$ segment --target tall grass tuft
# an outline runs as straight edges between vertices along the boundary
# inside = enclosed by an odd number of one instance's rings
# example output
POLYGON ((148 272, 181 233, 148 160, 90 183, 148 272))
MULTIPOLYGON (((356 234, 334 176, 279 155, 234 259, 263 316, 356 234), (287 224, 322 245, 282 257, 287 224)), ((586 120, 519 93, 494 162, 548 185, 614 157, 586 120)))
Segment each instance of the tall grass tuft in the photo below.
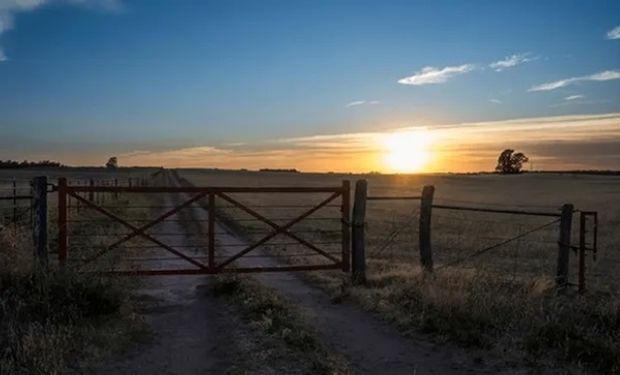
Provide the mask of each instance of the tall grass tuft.
POLYGON ((80 275, 73 272, 32 270, 32 250, 25 235, 5 232, 0 235, 0 374, 55 374, 64 372, 66 368, 78 366, 86 343, 93 339, 96 324, 119 314, 127 298, 127 294, 118 280, 93 276, 80 275))
POLYGON ((512 282, 483 271, 454 269, 449 272, 441 272, 429 277, 410 270, 399 275, 396 271, 372 274, 367 287, 350 288, 349 293, 366 303, 366 307, 380 312, 396 322, 405 330, 430 333, 439 338, 458 343, 464 347, 501 350, 504 357, 523 358, 534 366, 548 365, 553 366, 549 360, 554 359, 562 363, 573 363, 586 371, 590 369, 612 374, 620 373, 620 307, 617 297, 603 293, 592 293, 588 295, 558 295, 554 289, 552 281, 545 279, 533 280, 529 283, 512 282))

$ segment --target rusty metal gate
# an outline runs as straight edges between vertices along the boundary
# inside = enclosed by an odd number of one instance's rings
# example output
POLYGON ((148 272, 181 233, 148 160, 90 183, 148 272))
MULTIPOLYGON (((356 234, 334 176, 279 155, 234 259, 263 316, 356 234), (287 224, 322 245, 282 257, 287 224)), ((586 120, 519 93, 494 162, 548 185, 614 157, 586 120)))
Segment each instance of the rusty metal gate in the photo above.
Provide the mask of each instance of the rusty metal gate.
MULTIPOLYGON (((156 247, 183 264, 181 267, 128 269, 118 266, 98 272, 121 274, 146 275, 176 275, 322 270, 332 269, 349 270, 349 237, 350 187, 348 180, 336 187, 193 187, 119 186, 70 186, 65 178, 60 178, 56 188, 58 195, 58 235, 57 252, 60 265, 86 271, 104 255, 120 249, 130 241, 140 239, 151 247, 156 247), (201 209, 206 216, 205 220, 194 220, 193 224, 199 225, 207 232, 199 238, 205 241, 200 253, 190 253, 151 232, 156 227, 188 208, 201 209), (223 254, 218 241, 216 228, 224 225, 219 215, 216 200, 225 202, 226 207, 233 207, 269 229, 258 237, 247 239, 244 235, 240 250, 223 254), (166 207, 166 210, 139 222, 124 217, 93 197, 100 194, 117 197, 122 194, 129 206, 134 195, 166 194, 175 196, 177 201, 166 207), (74 218, 77 213, 89 212, 99 215, 123 230, 107 235, 107 243, 85 253, 73 247, 72 236, 78 236, 70 230, 81 221, 74 218), (254 194, 280 197, 287 196, 303 197, 305 203, 311 197, 321 197, 311 204, 295 205, 305 209, 282 222, 269 217, 254 206, 242 202, 237 196, 254 194), (320 247, 321 241, 306 238, 294 232, 293 227, 312 219, 313 214, 328 207, 335 207, 338 211, 329 220, 334 220, 339 237, 336 251, 328 251, 320 247), (301 257, 292 263, 262 264, 236 264, 270 244, 277 237, 284 237, 313 254, 306 263, 301 257)), ((234 225, 236 219, 227 219, 234 225)), ((81 236, 88 237, 87 231, 81 236)))

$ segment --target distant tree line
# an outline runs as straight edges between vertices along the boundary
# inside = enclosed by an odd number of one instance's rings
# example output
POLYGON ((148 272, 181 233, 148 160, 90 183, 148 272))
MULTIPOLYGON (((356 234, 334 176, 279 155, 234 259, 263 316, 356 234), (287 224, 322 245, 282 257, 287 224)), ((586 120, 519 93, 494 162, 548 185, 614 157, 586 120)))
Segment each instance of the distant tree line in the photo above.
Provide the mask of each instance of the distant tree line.
POLYGON ((49 167, 54 167, 54 168, 63 166, 61 163, 47 160, 41 161, 29 161, 25 160, 20 162, 11 160, 0 160, 0 169, 13 169, 26 168, 49 167))
POLYGON ((264 169, 259 169, 260 172, 278 172, 295 173, 301 173, 296 169, 278 169, 266 168, 262 168, 264 169))

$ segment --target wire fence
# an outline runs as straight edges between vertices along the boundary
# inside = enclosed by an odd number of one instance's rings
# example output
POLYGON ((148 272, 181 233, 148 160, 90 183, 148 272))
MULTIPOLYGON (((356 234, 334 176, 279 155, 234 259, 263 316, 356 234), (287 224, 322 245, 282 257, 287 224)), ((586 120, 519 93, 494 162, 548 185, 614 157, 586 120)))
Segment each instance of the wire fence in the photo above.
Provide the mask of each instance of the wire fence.
MULTIPOLYGON (((367 248, 360 253, 367 254, 368 274, 386 272, 386 268, 401 269, 412 269, 420 265, 437 273, 474 272, 492 275, 500 279, 527 282, 545 280, 553 284, 560 277, 566 276, 565 285, 578 285, 580 290, 584 290, 587 259, 592 259, 597 249, 596 223, 585 220, 582 224, 571 217, 585 214, 571 208, 568 221, 573 223, 570 233, 562 240, 561 233, 567 222, 559 207, 540 205, 481 204, 463 199, 443 199, 431 194, 428 210, 424 213, 424 196, 368 196, 363 203, 356 201, 355 205, 363 205, 364 238, 362 242, 367 248), (574 260, 569 263, 569 250, 574 260), (566 254, 565 260, 559 254, 566 254), (564 265, 571 268, 563 270, 564 265)), ((365 184, 358 184, 357 188, 366 189, 365 184)))
MULTIPOLYGON (((510 279, 529 280, 540 277, 553 280, 557 277, 558 253, 563 247, 559 236, 560 212, 557 206, 541 205, 481 204, 463 199, 435 197, 431 202, 432 215, 423 209, 424 194, 366 196, 368 207, 364 220, 366 233, 364 241, 370 271, 376 263, 413 267, 419 265, 425 246, 424 234, 428 233, 435 271, 472 270, 491 273, 510 279)), ((67 234, 70 252, 77 251, 85 255, 74 259, 90 258, 112 245, 120 252, 129 250, 135 259, 165 258, 155 249, 163 247, 142 235, 135 235, 136 229, 148 225, 145 235, 162 241, 172 248, 187 251, 198 257, 208 248, 209 229, 218 237, 233 238, 241 234, 246 241, 217 241, 216 247, 223 253, 248 248, 248 242, 257 241, 274 233, 275 229, 285 227, 325 198, 325 194, 314 193, 302 194, 231 193, 226 200, 216 196, 213 202, 219 223, 211 229, 204 200, 190 205, 153 223, 154 219, 176 208, 183 194, 126 194, 119 190, 83 189, 67 198, 67 234), (126 236, 130 237, 117 245, 115 241, 126 236), (94 210, 87 202, 99 207, 94 210), (120 223, 114 216, 124 219, 120 223)), ((260 245, 264 251, 251 254, 250 258, 299 259, 342 254, 343 226, 351 226, 343 221, 342 205, 331 202, 260 245), (320 249, 320 254, 308 244, 320 249)), ((0 180, 0 210, 3 226, 21 223, 32 225, 32 187, 29 180, 0 180)), ((587 262, 596 249, 596 224, 588 222, 586 230, 575 222, 572 231, 573 243, 565 246, 577 254, 587 251, 587 262), (587 241, 576 242, 584 230, 587 241)), ((121 179, 69 179, 66 186, 131 187, 147 185, 147 178, 121 179)), ((571 270, 569 283, 579 284, 585 270, 571 270)), ((580 255, 578 266, 586 264, 580 255)), ((59 250, 49 246, 53 253, 59 250)))
POLYGON ((30 226, 33 220, 32 201, 32 188, 31 181, 26 179, 0 179, 0 227, 5 228, 10 227, 14 229, 30 226))

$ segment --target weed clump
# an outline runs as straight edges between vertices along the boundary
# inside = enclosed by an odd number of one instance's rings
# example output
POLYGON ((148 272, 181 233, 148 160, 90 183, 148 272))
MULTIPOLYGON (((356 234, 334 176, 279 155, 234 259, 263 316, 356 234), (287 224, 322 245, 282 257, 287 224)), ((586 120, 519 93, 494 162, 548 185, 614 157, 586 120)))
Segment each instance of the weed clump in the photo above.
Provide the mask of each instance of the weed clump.
MULTIPOLYGON (((286 355, 291 358, 295 358, 299 368, 306 366, 306 373, 328 374, 341 373, 350 373, 349 369, 343 364, 343 360, 334 356, 319 339, 315 332, 309 329, 294 306, 283 299, 270 289, 259 284, 251 278, 235 276, 218 276, 209 285, 212 293, 216 296, 226 298, 240 312, 242 319, 261 332, 276 340, 285 344, 286 355)), ((276 349, 268 351, 268 355, 278 356, 285 355, 276 349)), ((274 361, 278 359, 274 357, 274 361)))

